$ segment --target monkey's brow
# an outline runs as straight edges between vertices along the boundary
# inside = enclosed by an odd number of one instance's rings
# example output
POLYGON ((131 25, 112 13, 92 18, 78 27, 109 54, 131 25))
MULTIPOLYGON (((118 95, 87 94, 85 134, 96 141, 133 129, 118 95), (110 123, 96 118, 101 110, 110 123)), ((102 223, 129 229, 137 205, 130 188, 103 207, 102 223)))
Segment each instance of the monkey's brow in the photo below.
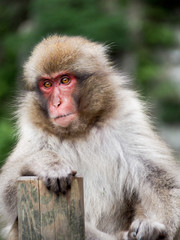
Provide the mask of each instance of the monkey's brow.
MULTIPOLYGON (((83 81, 89 78, 90 77, 91 77, 97 74, 96 72, 84 72, 72 71, 72 73, 79 81, 83 81)), ((38 85, 39 80, 41 79, 41 75, 40 75, 36 77, 36 82, 38 85)))
POLYGON ((74 74, 79 81, 81 82, 95 75, 97 74, 95 72, 91 73, 86 72, 82 73, 78 72, 74 72, 74 74))

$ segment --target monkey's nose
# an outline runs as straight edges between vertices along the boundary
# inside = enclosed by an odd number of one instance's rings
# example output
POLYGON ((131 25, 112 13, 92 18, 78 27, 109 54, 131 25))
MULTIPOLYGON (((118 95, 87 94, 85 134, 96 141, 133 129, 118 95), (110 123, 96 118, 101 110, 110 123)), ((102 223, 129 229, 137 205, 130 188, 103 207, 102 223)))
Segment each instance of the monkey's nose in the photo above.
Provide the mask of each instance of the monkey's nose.
POLYGON ((61 104, 61 102, 59 98, 57 101, 57 99, 53 102, 53 106, 56 108, 58 108, 61 104))
POLYGON ((59 102, 59 103, 54 105, 54 107, 58 108, 61 104, 61 102, 59 102))

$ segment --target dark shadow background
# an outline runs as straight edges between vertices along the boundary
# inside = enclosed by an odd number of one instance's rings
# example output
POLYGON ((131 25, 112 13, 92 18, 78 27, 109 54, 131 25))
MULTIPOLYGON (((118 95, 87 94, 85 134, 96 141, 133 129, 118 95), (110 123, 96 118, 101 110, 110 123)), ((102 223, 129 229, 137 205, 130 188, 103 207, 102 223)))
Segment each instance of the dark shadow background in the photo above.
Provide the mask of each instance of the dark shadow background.
POLYGON ((14 123, 11 112, 17 107, 12 103, 17 91, 17 86, 21 85, 20 81, 22 68, 22 64, 30 53, 32 48, 36 44, 44 37, 54 33, 72 35, 78 35, 85 36, 93 40, 102 42, 110 46, 110 58, 115 61, 116 66, 130 76, 133 80, 134 88, 139 91, 146 101, 150 102, 152 106, 151 108, 156 124, 160 130, 160 133, 177 152, 177 157, 180 150, 180 1, 170 0, 105 0, 25 0, 1 0, 0 3, 0 163, 1 165, 16 142, 14 123))

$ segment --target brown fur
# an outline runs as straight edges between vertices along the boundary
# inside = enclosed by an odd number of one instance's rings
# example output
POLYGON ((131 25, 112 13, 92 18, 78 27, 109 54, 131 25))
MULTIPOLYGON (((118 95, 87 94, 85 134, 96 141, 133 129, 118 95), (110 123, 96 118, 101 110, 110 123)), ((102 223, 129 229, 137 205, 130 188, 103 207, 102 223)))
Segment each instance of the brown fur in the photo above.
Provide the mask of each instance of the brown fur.
MULTIPOLYGON (((59 38, 58 36, 54 36, 54 37, 43 40, 35 49, 29 60, 25 66, 25 75, 24 79, 27 85, 27 90, 34 91, 36 96, 34 100, 31 101, 30 112, 31 121, 36 125, 49 133, 66 138, 80 136, 89 131, 89 128, 95 124, 100 124, 109 117, 116 105, 114 93, 111 84, 108 80, 109 77, 105 68, 100 67, 99 63, 100 59, 96 58, 91 54, 88 59, 91 65, 87 64, 85 70, 78 73, 78 61, 80 58, 82 62, 86 63, 87 59, 79 48, 80 45, 88 44, 88 47, 97 47, 95 44, 85 39, 78 37, 74 37, 70 38, 66 37, 59 38), (46 108, 43 102, 43 98, 38 96, 39 92, 36 87, 37 81, 41 74, 49 74, 61 71, 66 70, 76 76, 80 85, 76 90, 78 95, 78 99, 76 99, 79 119, 67 128, 55 127, 47 117, 48 113, 46 108), (31 77, 27 74, 28 70, 31 74, 32 69, 36 76, 34 82, 31 77), (82 80, 81 76, 86 76, 86 81, 82 80), (41 104, 36 104, 38 98, 40 103, 41 104), (34 61, 33 68, 30 63, 34 61), (94 63, 93 70, 92 72, 92 63, 94 63), (40 52, 42 56, 38 56, 40 52), (43 51, 45 47, 46 51, 43 51)), ((103 53, 101 58, 104 58, 103 53)))
POLYGON ((79 119, 66 128, 59 127, 54 125, 48 117, 48 112, 43 102, 44 100, 39 96, 39 92, 35 90, 34 91, 35 96, 34 97, 29 104, 30 104, 29 111, 31 122, 33 122, 37 127, 42 129, 42 130, 60 137, 62 139, 71 137, 72 138, 79 136, 80 137, 81 135, 85 136, 85 132, 89 132, 90 128, 95 125, 102 125, 105 120, 111 115, 116 106, 115 97, 111 87, 110 83, 106 80, 105 73, 101 73, 95 74, 95 73, 89 77, 86 81, 81 82, 78 88, 78 100, 75 95, 74 97, 77 103, 77 108, 79 115, 79 119), (98 81, 95 80, 98 79, 98 81))

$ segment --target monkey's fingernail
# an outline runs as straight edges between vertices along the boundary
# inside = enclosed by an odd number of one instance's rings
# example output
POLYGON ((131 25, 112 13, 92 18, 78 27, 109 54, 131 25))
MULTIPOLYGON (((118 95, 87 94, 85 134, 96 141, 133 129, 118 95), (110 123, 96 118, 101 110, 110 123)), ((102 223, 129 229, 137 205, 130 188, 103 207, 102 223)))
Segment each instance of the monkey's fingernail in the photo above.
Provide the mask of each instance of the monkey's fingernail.
POLYGON ((72 171, 72 175, 75 176, 77 173, 77 171, 72 171))

